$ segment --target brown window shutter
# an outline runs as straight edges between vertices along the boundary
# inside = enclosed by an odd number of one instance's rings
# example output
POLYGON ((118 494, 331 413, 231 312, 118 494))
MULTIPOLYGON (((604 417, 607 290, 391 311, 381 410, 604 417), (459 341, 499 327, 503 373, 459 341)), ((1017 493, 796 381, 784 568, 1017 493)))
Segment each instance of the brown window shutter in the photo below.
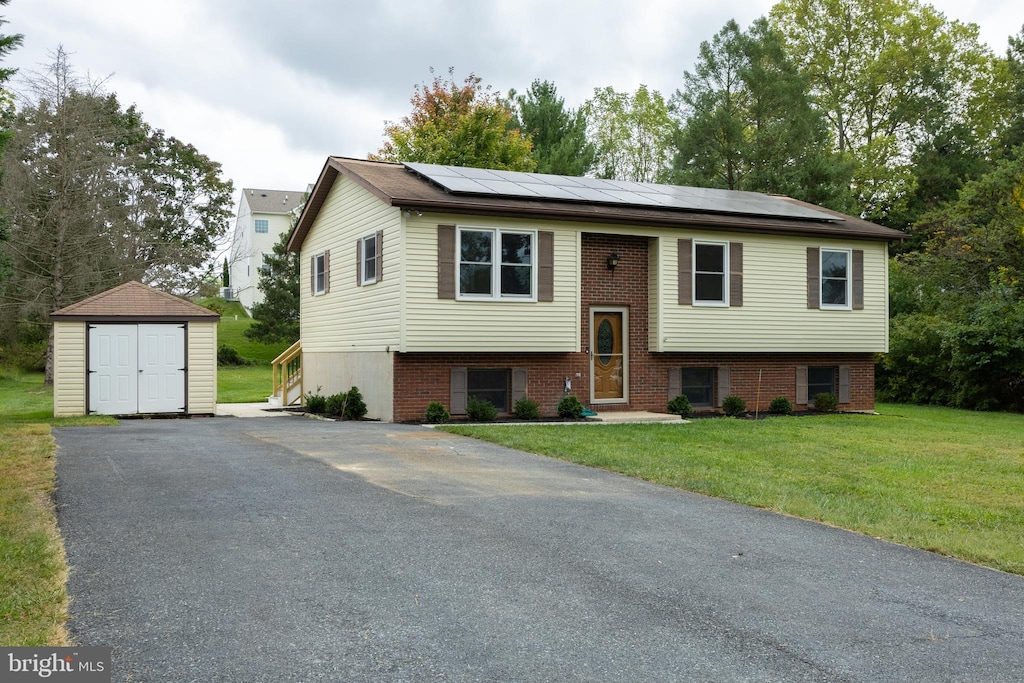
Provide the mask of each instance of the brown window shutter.
POLYGON ((808 370, 807 366, 796 366, 796 403, 799 405, 808 405, 808 370))
POLYGON ((330 292, 330 251, 326 250, 324 253, 325 269, 325 284, 324 293, 326 294, 330 292))
POLYGON ((731 379, 729 366, 717 366, 717 389, 716 406, 721 407, 724 402, 724 398, 731 394, 731 379))
POLYGON ((450 412, 453 414, 466 414, 467 401, 468 373, 466 368, 452 368, 450 372, 450 412))
POLYGON ((820 255, 819 248, 815 247, 807 247, 807 307, 811 309, 816 309, 820 308, 820 255))
POLYGON ((853 297, 852 308, 855 310, 864 310, 864 250, 853 250, 852 255, 852 285, 853 297))
POLYGON ((538 232, 538 243, 537 247, 538 261, 538 301, 554 301, 553 282, 553 273, 554 269, 553 258, 553 249, 554 233, 549 231, 538 232))
POLYGON ((376 251, 375 256, 375 264, 376 280, 380 281, 382 278, 382 260, 383 250, 382 246, 383 242, 383 231, 377 231, 375 237, 375 247, 376 251))
POLYGON ((846 404, 850 403, 850 386, 851 370, 850 366, 839 366, 838 391, 838 402, 842 404, 846 404))
POLYGON ((681 305, 692 305, 692 239, 678 239, 678 303, 681 305))
POLYGON ((315 255, 311 257, 310 274, 310 292, 311 296, 316 296, 316 257, 315 255))
POLYGON ((356 285, 361 286, 363 282, 363 265, 362 261, 363 241, 361 238, 356 240, 356 285))
POLYGON ((455 248, 456 244, 455 233, 456 227, 452 225, 438 225, 438 299, 456 299, 456 260, 455 248))
POLYGON ((671 367, 668 371, 668 400, 670 401, 682 394, 681 377, 681 367, 671 367))
POLYGON ((742 307, 743 303, 743 244, 739 242, 733 242, 729 244, 730 254, 730 306, 737 307, 742 307))
POLYGON ((527 386, 528 372, 527 368, 513 368, 511 372, 511 400, 514 407, 515 402, 527 396, 527 386))

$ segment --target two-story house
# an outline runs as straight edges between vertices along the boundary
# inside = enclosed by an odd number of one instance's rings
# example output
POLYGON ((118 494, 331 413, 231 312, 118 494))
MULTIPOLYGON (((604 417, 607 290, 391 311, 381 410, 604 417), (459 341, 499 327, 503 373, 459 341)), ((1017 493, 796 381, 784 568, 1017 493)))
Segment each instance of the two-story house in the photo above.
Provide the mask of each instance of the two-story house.
POLYGON ((229 259, 230 287, 232 291, 232 298, 237 299, 250 313, 253 306, 263 300, 263 294, 257 287, 261 269, 265 267, 264 256, 273 254, 273 246, 280 240, 281 235, 291 230, 296 213, 301 207, 306 195, 303 191, 287 191, 244 188, 240 199, 229 259))
POLYGON ((782 395, 803 406, 818 392, 835 393, 843 410, 872 410, 874 405, 874 354, 888 349, 887 245, 903 234, 856 218, 786 198, 753 193, 419 164, 399 164, 329 157, 290 239, 288 249, 301 253, 301 340, 303 381, 307 390, 320 385, 324 395, 359 386, 374 418, 398 421, 422 419, 429 402, 440 401, 455 415, 464 413, 468 398, 488 399, 502 412, 510 412, 517 398, 529 395, 550 416, 565 392, 572 392, 593 410, 665 410, 669 399, 685 393, 697 409, 715 410, 730 393, 744 398, 752 409, 782 395))

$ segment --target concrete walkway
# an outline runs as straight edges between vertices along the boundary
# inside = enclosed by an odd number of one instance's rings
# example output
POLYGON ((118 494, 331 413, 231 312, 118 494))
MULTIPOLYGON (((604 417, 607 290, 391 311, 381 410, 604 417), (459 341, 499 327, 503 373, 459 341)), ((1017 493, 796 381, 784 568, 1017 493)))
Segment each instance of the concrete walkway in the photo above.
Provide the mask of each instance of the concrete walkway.
MULTIPOLYGON (((301 414, 296 412, 272 406, 268 403, 218 403, 216 411, 216 416, 253 418, 257 417, 280 417, 301 414)), ((618 424, 625 423, 669 423, 682 424, 686 422, 675 415, 642 411, 611 411, 599 413, 595 418, 602 423, 618 424)), ((557 423, 560 424, 592 424, 592 421, 576 423, 557 423)), ((548 424, 539 422, 537 424, 548 424)))

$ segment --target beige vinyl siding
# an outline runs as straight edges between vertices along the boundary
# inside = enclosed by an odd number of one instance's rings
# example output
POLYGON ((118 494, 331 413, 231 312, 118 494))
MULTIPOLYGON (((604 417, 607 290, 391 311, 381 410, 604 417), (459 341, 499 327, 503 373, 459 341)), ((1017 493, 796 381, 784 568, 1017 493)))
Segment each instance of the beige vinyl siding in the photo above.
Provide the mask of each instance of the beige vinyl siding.
POLYGON ((579 350, 579 273, 580 235, 573 224, 553 222, 431 214, 414 215, 406 219, 405 263, 406 269, 404 333, 400 350, 407 352, 432 351, 495 352, 502 351, 545 352, 570 352, 579 350), (438 298, 437 225, 449 225, 553 231, 554 300, 549 302, 471 301, 438 298))
POLYGON ((188 356, 187 393, 187 406, 189 414, 211 414, 215 412, 217 399, 217 323, 191 322, 187 326, 187 352, 188 356))
POLYGON ((86 379, 87 375, 86 360, 86 326, 84 322, 54 322, 54 387, 53 400, 55 417, 86 415, 86 379))
POLYGON ((400 339, 402 264, 401 211, 389 206, 347 177, 341 174, 334 185, 303 243, 300 258, 300 282, 301 338, 304 352, 360 351, 396 350, 400 339), (382 278, 377 283, 359 287, 356 283, 356 244, 358 239, 377 231, 383 231, 382 278), (326 250, 330 251, 329 290, 325 295, 313 297, 310 290, 310 258, 326 250))
MULTIPOLYGON (((661 261, 660 256, 661 244, 665 239, 650 239, 648 253, 648 349, 656 349, 658 345, 659 332, 661 328, 660 312, 661 308, 659 303, 662 298, 659 277, 661 270, 660 265, 661 261)), ((669 295, 667 300, 674 300, 669 295)))
POLYGON ((888 350, 888 294, 887 245, 881 242, 687 231, 675 231, 660 240, 662 324, 657 350, 668 352, 880 352, 888 350), (678 259, 677 242, 679 238, 727 240, 743 242, 743 307, 706 307, 678 305, 676 296, 678 259), (864 310, 820 310, 807 308, 807 246, 864 250, 864 310))

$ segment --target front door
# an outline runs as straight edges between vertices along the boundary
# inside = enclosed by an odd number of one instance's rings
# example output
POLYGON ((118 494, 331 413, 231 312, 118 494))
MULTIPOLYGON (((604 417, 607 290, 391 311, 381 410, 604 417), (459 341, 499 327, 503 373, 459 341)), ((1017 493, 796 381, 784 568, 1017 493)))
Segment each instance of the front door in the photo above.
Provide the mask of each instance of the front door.
POLYGON ((628 364, 625 320, 627 313, 623 310, 596 310, 592 312, 591 337, 591 380, 593 402, 625 402, 626 394, 628 364))

